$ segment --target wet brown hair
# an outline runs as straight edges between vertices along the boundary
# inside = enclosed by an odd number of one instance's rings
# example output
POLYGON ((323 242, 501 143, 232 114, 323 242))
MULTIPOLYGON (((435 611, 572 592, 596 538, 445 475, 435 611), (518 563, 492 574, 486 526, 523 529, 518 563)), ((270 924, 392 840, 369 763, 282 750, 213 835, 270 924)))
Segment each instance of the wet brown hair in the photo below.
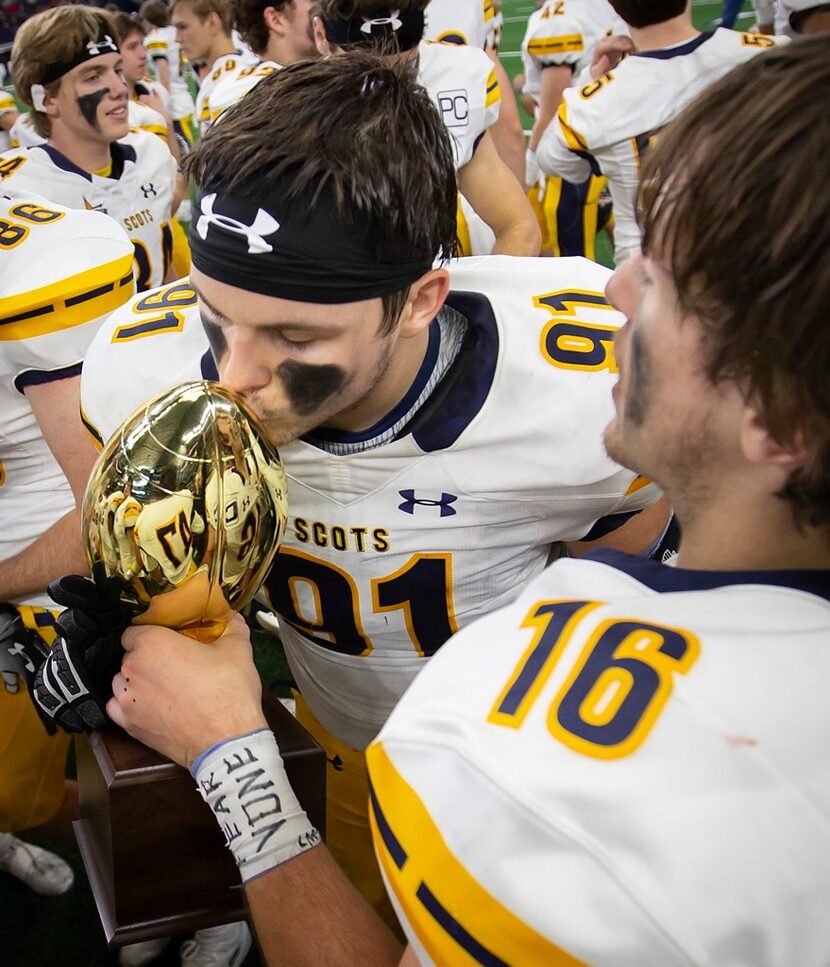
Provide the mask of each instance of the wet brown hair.
POLYGON ((711 382, 739 381, 748 399, 758 402, 771 435, 782 445, 803 440, 808 451, 804 464, 791 474, 780 496, 791 504, 797 523, 816 526, 830 524, 830 198, 822 165, 830 155, 830 58, 826 38, 816 37, 763 52, 718 81, 666 128, 643 166, 640 196, 643 250, 668 265, 683 310, 699 319, 704 327, 705 370, 711 382))
MULTIPOLYGON (((375 54, 355 51, 349 55, 292 65, 266 77, 216 123, 186 162, 186 170, 207 192, 221 185, 225 191, 266 192, 290 171, 293 182, 291 197, 328 186, 333 190, 340 215, 346 223, 358 220, 371 229, 379 259, 389 250, 400 252, 404 261, 420 258, 425 250, 445 260, 457 252, 456 213, 457 186, 450 139, 440 115, 408 64, 389 62, 375 54)), ((407 291, 385 296, 382 328, 385 333, 393 329, 406 301, 407 291)))

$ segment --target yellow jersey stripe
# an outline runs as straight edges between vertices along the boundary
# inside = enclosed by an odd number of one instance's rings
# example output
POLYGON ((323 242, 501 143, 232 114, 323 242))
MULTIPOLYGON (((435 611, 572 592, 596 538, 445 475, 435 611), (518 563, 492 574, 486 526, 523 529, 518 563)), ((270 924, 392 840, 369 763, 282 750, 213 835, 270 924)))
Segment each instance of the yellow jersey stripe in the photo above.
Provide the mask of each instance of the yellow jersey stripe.
POLYGON ((528 52, 532 55, 538 56, 552 53, 575 52, 583 51, 584 47, 583 36, 578 34, 558 37, 544 38, 530 41, 528 45, 528 52))
POLYGON ((485 107, 490 107, 495 104, 500 102, 501 98, 500 86, 494 69, 490 74, 487 81, 485 103, 485 107))
POLYGON ((636 476, 626 491, 625 496, 631 495, 646 487, 650 486, 653 482, 649 479, 642 476, 636 476))
POLYGON ((569 148, 575 151, 588 151, 587 143, 584 138, 575 131, 568 122, 567 105, 564 100, 560 105, 557 115, 557 119, 562 133, 569 148))
POLYGON ((496 967, 511 964, 543 963, 552 967, 586 967, 523 922, 484 889, 451 852, 421 800, 392 764, 381 742, 374 742, 366 752, 370 778, 370 821, 376 851, 386 877, 412 928, 434 962, 463 966, 481 964, 496 967))
POLYGON ((485 23, 495 17, 495 12, 494 5, 492 0, 484 0, 484 4, 483 8, 484 16, 485 23))
POLYGON ((43 335, 81 325, 114 311, 134 294, 135 286, 132 270, 132 255, 126 255, 114 261, 44 287, 4 299, 3 315, 0 319, 0 341, 18 340, 43 335))

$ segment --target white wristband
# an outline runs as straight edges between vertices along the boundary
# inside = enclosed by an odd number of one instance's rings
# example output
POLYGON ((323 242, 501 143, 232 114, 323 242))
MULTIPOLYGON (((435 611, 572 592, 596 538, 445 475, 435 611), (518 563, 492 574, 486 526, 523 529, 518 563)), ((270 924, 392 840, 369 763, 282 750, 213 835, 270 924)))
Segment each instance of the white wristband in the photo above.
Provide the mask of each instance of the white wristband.
POLYGON ((273 733, 264 729, 253 733, 228 740, 207 750, 194 762, 193 773, 200 793, 213 812, 238 865, 244 883, 289 860, 321 842, 320 834, 310 823, 291 786, 273 733))

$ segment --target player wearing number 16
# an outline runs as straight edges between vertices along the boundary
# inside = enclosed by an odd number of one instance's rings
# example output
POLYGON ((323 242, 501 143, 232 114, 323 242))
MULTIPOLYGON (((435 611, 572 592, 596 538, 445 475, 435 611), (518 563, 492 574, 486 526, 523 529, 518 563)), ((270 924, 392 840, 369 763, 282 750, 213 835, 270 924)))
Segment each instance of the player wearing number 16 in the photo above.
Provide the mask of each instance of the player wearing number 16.
POLYGON ((171 269, 173 243, 171 207, 176 164, 166 145, 158 138, 143 131, 130 131, 128 121, 128 90, 123 78, 115 30, 106 12, 88 6, 60 7, 31 17, 17 32, 12 58, 17 94, 30 107, 36 131, 47 143, 7 152, 0 158, 0 177, 9 188, 36 193, 67 208, 103 211, 120 224, 134 244, 136 286, 139 292, 176 278, 171 269))

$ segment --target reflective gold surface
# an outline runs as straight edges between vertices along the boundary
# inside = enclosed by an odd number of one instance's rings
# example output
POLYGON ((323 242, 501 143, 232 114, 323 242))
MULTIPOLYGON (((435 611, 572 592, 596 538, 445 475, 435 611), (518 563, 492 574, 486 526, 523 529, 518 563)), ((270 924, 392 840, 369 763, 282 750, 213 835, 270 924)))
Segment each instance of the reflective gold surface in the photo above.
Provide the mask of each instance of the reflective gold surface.
POLYGON ((134 413, 112 437, 93 468, 83 507, 83 539, 90 565, 101 562, 108 576, 122 578, 121 599, 136 608, 135 624, 153 623, 175 628, 206 642, 217 638, 233 613, 246 605, 260 586, 283 537, 286 521, 286 486, 279 454, 267 441, 262 427, 237 396, 215 383, 195 382, 181 385, 151 400, 134 413))

